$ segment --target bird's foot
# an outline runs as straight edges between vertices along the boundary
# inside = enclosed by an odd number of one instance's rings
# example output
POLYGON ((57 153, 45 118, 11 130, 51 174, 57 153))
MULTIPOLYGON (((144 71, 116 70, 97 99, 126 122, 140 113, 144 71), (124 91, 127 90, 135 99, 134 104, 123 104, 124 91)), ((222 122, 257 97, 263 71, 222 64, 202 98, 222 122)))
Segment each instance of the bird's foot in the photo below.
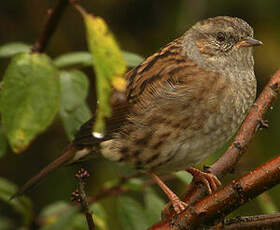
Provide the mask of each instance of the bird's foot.
POLYGON ((187 204, 180 200, 178 196, 171 190, 168 187, 158 176, 153 173, 150 173, 155 182, 159 185, 165 194, 166 194, 170 201, 174 209, 177 214, 181 213, 187 206, 187 204))
POLYGON ((198 182, 199 182, 205 185, 207 190, 208 194, 211 194, 218 189, 216 188, 221 185, 221 183, 217 177, 214 174, 203 172, 195 168, 191 168, 193 167, 186 169, 186 171, 192 174, 195 181, 198 182))
POLYGON ((170 201, 173 207, 174 211, 178 214, 185 210, 187 206, 187 204, 179 199, 177 195, 173 193, 174 196, 171 198, 170 197, 170 201))

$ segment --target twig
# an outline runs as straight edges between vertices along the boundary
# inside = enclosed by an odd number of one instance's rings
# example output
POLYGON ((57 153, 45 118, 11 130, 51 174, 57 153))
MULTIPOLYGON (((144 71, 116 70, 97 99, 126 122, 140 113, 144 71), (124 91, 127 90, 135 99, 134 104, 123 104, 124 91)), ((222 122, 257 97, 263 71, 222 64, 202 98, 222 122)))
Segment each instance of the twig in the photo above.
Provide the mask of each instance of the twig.
POLYGON ((82 210, 84 213, 85 214, 88 225, 88 229, 91 230, 95 230, 95 227, 92 216, 88 208, 88 204, 87 197, 85 190, 85 187, 86 183, 85 184, 86 179, 90 176, 88 172, 85 169, 81 168, 76 174, 75 176, 78 180, 79 189, 72 193, 72 198, 71 196, 72 201, 76 201, 81 204, 82 210))
POLYGON ((51 37, 55 31, 56 28, 60 20, 62 15, 66 8, 69 2, 68 0, 59 0, 59 1, 54 9, 49 9, 48 12, 48 17, 43 29, 40 34, 38 39, 34 44, 31 49, 31 52, 40 52, 38 53, 44 52, 48 44, 51 37))
POLYGON ((150 230, 168 230, 191 229, 195 229, 203 224, 208 226, 219 220, 251 199, 262 193, 264 191, 269 189, 280 182, 280 156, 278 156, 273 159, 265 163, 247 174, 236 180, 222 189, 217 191, 213 194, 206 197, 190 206, 180 214, 159 223, 150 228, 150 230))
POLYGON ((280 213, 276 213, 274 214, 261 215, 253 216, 240 217, 232 218, 227 220, 223 223, 221 223, 213 227, 208 228, 208 230, 260 230, 266 229, 273 230, 278 230, 280 225, 280 213))
MULTIPOLYGON (((132 191, 134 191, 130 189, 122 186, 127 182, 127 181, 133 178, 135 178, 143 174, 141 173, 137 173, 127 177, 122 177, 119 183, 108 188, 106 188, 102 189, 99 193, 93 196, 89 197, 88 201, 90 204, 95 202, 101 199, 109 196, 118 195, 132 191)), ((144 187, 149 186, 155 184, 154 180, 146 180, 148 181, 144 181, 142 185, 144 187)), ((172 175, 169 175, 161 177, 162 181, 165 181, 176 178, 172 175)))

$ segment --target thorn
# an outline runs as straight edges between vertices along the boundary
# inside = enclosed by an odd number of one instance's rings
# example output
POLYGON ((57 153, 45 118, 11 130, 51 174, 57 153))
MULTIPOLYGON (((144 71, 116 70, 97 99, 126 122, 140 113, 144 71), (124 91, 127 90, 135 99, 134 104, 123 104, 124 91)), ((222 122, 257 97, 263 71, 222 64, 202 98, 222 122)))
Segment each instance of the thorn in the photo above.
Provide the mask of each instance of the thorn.
POLYGON ((240 152, 242 150, 242 146, 241 146, 240 142, 234 142, 233 144, 235 148, 237 148, 240 152))
POLYGON ((269 128, 269 124, 268 120, 266 120, 260 119, 259 122, 259 128, 267 128, 265 129, 269 128))
POLYGON ((276 83, 275 83, 269 87, 275 92, 278 93, 279 89, 279 85, 277 81, 276 83))

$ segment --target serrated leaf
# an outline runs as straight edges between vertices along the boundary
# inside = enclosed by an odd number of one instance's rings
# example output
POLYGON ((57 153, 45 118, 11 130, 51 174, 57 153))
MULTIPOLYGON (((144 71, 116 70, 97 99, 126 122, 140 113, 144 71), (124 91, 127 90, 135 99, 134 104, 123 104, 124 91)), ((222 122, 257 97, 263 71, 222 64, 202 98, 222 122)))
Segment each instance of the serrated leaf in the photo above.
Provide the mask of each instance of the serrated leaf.
MULTIPOLYGON (((84 51, 79 51, 77 52, 72 52, 61 55, 54 59, 54 64, 59 68, 74 66, 78 65, 79 66, 83 66, 85 67, 92 66, 94 61, 90 52, 84 51)), ((141 63, 144 59, 144 58, 139 55, 126 51, 122 51, 126 64, 129 67, 134 67, 141 63)))
POLYGON ((119 203, 118 212, 120 220, 122 225, 122 229, 127 230, 140 230, 147 229, 149 226, 149 221, 146 214, 145 214, 143 206, 137 201, 127 196, 123 196, 119 198, 119 203))
POLYGON ((18 153, 25 149, 36 136, 47 128, 53 120, 58 108, 60 95, 58 74, 56 69, 49 58, 43 54, 19 54, 13 58, 5 73, 3 80, 3 87, 0 100, 0 108, 2 116, 2 123, 6 133, 6 135, 13 150, 18 153))
POLYGON ((20 42, 11 42, 13 43, 8 43, 1 46, 0 47, 0 57, 11 57, 17 54, 21 53, 25 53, 30 52, 30 50, 31 46, 20 42))
POLYGON ((39 221, 44 225, 39 229, 42 230, 67 230, 72 229, 72 222, 74 217, 78 214, 78 210, 69 204, 63 201, 59 201, 47 206, 42 212, 39 217, 39 221))
POLYGON ((125 91, 125 81, 122 77, 126 70, 126 67, 124 59, 120 49, 117 44, 112 34, 108 28, 105 22, 102 18, 93 16, 84 12, 82 12, 87 32, 87 41, 89 49, 92 55, 93 59, 94 70, 96 74, 96 79, 98 106, 96 116, 96 120, 93 129, 94 132, 100 133, 104 133, 105 129, 105 123, 104 119, 107 117, 110 117, 111 113, 110 103, 109 103, 111 92, 113 87, 120 91, 125 91))
POLYGON ((147 188, 147 193, 146 191, 144 199, 145 201, 145 212, 148 218, 150 226, 154 224, 160 220, 161 218, 161 212, 165 204, 164 200, 152 189, 151 188, 147 188))
POLYGON ((4 156, 6 154, 7 148, 7 139, 3 131, 2 125, 0 123, 0 158, 4 156))
POLYGON ((85 101, 88 93, 89 84, 86 76, 83 72, 76 70, 71 71, 62 71, 60 75, 61 93, 60 115, 62 119, 64 127, 68 136, 71 141, 82 124, 88 120, 91 116, 91 112, 88 106, 85 101))
POLYGON ((16 199, 10 200, 10 198, 17 190, 17 186, 5 179, 0 177, 0 200, 1 200, 12 207, 15 211, 21 214, 23 224, 26 225, 30 223, 32 219, 32 206, 31 201, 27 198, 23 196, 19 197, 16 199))

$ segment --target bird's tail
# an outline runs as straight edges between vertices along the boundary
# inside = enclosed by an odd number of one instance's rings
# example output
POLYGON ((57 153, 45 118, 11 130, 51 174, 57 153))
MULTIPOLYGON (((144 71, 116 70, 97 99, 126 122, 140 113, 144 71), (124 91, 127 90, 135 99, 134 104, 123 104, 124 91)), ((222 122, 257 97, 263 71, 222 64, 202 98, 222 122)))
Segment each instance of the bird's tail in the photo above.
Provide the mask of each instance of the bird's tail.
POLYGON ((48 175, 50 173, 59 167, 63 165, 73 158, 77 150, 75 150, 77 149, 70 144, 62 155, 48 165, 44 168, 37 174, 27 181, 24 185, 20 187, 16 193, 10 197, 10 201, 11 200, 16 197, 22 195, 27 191, 29 190, 35 185, 48 175))

